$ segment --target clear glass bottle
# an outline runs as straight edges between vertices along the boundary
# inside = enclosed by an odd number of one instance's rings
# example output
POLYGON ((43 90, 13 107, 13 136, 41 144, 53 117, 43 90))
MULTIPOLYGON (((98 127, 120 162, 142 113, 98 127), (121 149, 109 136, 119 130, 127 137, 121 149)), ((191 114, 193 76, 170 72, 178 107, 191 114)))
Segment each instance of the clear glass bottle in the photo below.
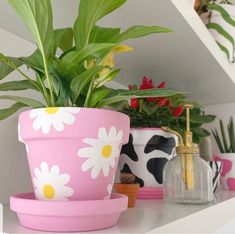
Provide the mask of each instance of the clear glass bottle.
POLYGON ((189 204, 207 204, 213 201, 212 173, 211 169, 206 162, 196 154, 179 154, 169 161, 165 166, 163 173, 164 195, 165 201, 169 202, 189 204))
POLYGON ((165 201, 177 203, 192 204, 207 204, 213 201, 213 190, 212 175, 212 171, 208 164, 199 156, 199 151, 198 147, 194 146, 192 140, 192 133, 190 130, 190 110, 192 107, 192 105, 185 105, 186 109, 186 126, 185 139, 177 132, 173 131, 168 128, 163 128, 163 130, 174 133, 179 137, 179 144, 176 149, 177 156, 168 161, 164 168, 163 174, 164 196, 165 201))

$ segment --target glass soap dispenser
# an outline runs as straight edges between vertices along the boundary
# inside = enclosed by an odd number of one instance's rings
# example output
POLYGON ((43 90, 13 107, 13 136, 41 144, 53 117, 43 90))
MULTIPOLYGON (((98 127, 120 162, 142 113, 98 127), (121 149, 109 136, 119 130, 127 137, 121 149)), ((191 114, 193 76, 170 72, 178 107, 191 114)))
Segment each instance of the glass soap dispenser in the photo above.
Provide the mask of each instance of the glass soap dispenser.
POLYGON ((186 124, 185 141, 179 133, 172 130, 166 127, 161 128, 168 132, 175 133, 179 139, 179 143, 176 149, 177 155, 167 162, 164 168, 163 174, 164 196, 165 201, 170 202, 176 203, 191 204, 207 204, 213 201, 212 171, 208 164, 199 156, 199 151, 198 147, 194 146, 192 140, 192 133, 190 130, 190 109, 194 106, 190 105, 185 105, 186 111, 186 124))

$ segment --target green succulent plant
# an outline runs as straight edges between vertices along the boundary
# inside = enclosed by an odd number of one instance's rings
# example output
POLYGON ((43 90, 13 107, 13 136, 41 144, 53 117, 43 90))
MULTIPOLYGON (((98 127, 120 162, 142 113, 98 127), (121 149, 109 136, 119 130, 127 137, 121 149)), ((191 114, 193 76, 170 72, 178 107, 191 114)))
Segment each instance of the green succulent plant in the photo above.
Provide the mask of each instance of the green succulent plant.
POLYGON ((113 54, 117 52, 128 51, 132 48, 122 44, 125 40, 146 36, 150 34, 171 32, 170 29, 158 26, 133 26, 122 32, 120 28, 111 28, 101 27, 97 25, 98 21, 124 4, 127 0, 81 0, 79 6, 77 18, 72 28, 53 29, 53 14, 50 0, 8 0, 9 3, 30 31, 37 47, 34 53, 28 57, 13 58, 0 54, 0 80, 4 80, 12 71, 16 71, 24 78, 20 80, 4 82, 0 83, 0 91, 17 91, 30 89, 42 94, 45 102, 43 103, 28 97, 15 96, 11 95, 1 95, 0 99, 8 99, 15 103, 8 108, 0 110, 0 119, 4 119, 18 110, 24 107, 36 108, 46 106, 73 106, 99 108, 110 105, 114 103, 132 98, 146 97, 171 96, 178 93, 172 90, 160 89, 130 91, 124 89, 116 90, 106 87, 106 83, 114 79, 121 70, 114 67, 114 63, 113 54), (34 71, 35 77, 28 76, 20 67, 26 65, 28 69, 34 71))
POLYGON ((234 121, 232 117, 230 117, 229 122, 227 125, 227 137, 225 130, 224 125, 222 120, 220 120, 220 135, 217 130, 218 129, 214 129, 212 132, 213 135, 219 149, 221 153, 235 153, 235 136, 234 121))

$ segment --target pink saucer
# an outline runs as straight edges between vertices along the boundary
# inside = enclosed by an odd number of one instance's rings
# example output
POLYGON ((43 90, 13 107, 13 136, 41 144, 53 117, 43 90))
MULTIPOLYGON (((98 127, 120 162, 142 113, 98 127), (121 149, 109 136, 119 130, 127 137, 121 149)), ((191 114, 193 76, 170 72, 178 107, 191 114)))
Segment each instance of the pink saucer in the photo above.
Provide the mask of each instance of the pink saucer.
POLYGON ((87 231, 103 229, 111 227, 117 224, 120 214, 127 209, 128 200, 127 196, 121 194, 113 193, 111 199, 103 200, 75 201, 45 201, 35 200, 35 197, 33 193, 24 193, 10 197, 10 206, 12 210, 16 212, 19 219, 20 224, 28 228, 37 230, 46 231, 66 232, 77 231, 87 231))
POLYGON ((139 191, 137 195, 137 199, 163 199, 163 187, 141 187, 139 190, 139 191))

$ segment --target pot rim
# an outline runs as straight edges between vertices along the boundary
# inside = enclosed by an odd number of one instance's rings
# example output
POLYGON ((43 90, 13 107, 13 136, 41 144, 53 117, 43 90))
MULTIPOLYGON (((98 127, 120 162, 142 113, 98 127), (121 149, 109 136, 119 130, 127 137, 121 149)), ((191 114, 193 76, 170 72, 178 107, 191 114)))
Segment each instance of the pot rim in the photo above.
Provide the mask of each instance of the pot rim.
POLYGON ((57 108, 64 109, 71 108, 76 109, 91 110, 104 112, 108 112, 116 114, 121 114, 119 115, 125 116, 129 118, 131 118, 128 115, 118 111, 107 109, 98 108, 84 107, 71 107, 73 106, 63 107, 55 106, 53 107, 47 107, 33 108, 20 112, 19 117, 25 113, 27 113, 33 110, 37 109, 41 110, 39 109, 52 108, 57 108))

